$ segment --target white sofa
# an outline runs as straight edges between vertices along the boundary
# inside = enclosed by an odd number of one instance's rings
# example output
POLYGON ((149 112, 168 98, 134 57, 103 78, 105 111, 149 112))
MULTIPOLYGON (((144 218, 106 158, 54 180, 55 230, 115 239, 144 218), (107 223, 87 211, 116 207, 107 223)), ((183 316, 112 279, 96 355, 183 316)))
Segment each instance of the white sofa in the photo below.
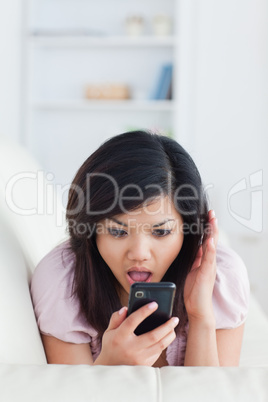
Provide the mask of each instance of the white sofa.
MULTIPOLYGON (((5 200, 6 186, 10 178, 20 171, 36 171, 40 167, 21 149, 0 141, 0 316, 1 320, 0 341, 0 402, 19 401, 35 402, 70 401, 136 402, 189 401, 268 401, 268 321, 255 299, 251 299, 250 310, 246 325, 241 357, 240 368, 168 367, 161 368, 121 366, 111 367, 102 366, 94 367, 83 365, 77 366, 47 365, 44 352, 35 320, 29 292, 29 282, 33 268, 46 252, 60 241, 64 236, 64 228, 55 228, 55 222, 52 216, 42 215, 22 216, 10 211, 5 200)), ((25 207, 30 208, 34 191, 29 183, 34 187, 34 181, 28 180, 29 189, 25 190, 25 185, 16 188, 16 198, 23 200, 25 207)))

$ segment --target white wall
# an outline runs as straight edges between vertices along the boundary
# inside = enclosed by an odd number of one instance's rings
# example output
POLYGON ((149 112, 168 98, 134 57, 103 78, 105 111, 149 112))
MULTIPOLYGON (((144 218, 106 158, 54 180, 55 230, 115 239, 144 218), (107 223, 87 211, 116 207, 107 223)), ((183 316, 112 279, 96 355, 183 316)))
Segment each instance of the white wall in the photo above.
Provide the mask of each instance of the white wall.
MULTIPOLYGON (((189 45, 187 56, 189 73, 187 78, 189 93, 185 87, 181 98, 182 107, 180 111, 183 121, 181 127, 184 141, 196 161, 206 183, 214 186, 208 191, 213 206, 218 216, 220 226, 229 234, 233 246, 243 258, 247 265, 253 291, 268 314, 268 298, 266 289, 268 281, 268 265, 266 257, 268 234, 267 204, 268 164, 267 158, 268 142, 267 136, 268 118, 268 4, 266 0, 227 0, 223 1, 207 0, 197 1, 182 0, 182 6, 192 14, 192 29, 191 34, 183 32, 187 39, 183 46, 189 45), (232 216, 228 208, 228 194, 235 184, 246 178, 247 189, 231 196, 230 205, 236 217, 232 216), (253 195, 250 190, 249 178, 252 173, 262 171, 263 184, 252 189, 261 193, 253 195), (237 214, 248 220, 245 224, 250 228, 238 222, 237 214), (185 94, 189 97, 186 103, 183 98, 185 94), (263 191, 263 207, 260 196, 263 191), (263 210, 263 217, 259 216, 263 210), (257 231, 252 230, 253 225, 257 231)), ((257 176, 261 180, 261 172, 257 176)), ((183 70, 187 70, 186 64, 183 70)))
MULTIPOLYGON (((267 128, 268 84, 267 80, 268 68, 268 5, 266 0, 227 0, 223 1, 207 0, 181 0, 180 45, 180 112, 178 116, 179 126, 181 130, 180 140, 192 154, 197 163, 206 183, 215 186, 209 190, 212 205, 216 211, 220 225, 230 236, 233 246, 244 259, 248 267, 252 289, 268 314, 268 298, 266 288, 268 281, 268 272, 266 258, 266 247, 268 243, 267 190, 268 183, 266 150, 268 149, 267 128), (244 177, 248 186, 250 174, 263 170, 263 184, 254 190, 263 191, 263 229, 258 233, 240 224, 229 212, 227 200, 229 190, 244 177)), ((24 2, 19 0, 1 0, 0 5, 0 133, 18 139, 20 138, 21 119, 20 110, 20 90, 22 83, 20 79, 20 69, 21 51, 20 47, 21 31, 20 15, 24 2)), ((233 212, 250 219, 250 191, 243 191, 232 198, 233 212)))
POLYGON ((5 0, 0 1, 0 87, 0 135, 4 135, 19 140, 20 134, 20 94, 21 80, 20 82, 21 63, 21 10, 22 4, 21 0, 13 0, 11 1, 5 0))

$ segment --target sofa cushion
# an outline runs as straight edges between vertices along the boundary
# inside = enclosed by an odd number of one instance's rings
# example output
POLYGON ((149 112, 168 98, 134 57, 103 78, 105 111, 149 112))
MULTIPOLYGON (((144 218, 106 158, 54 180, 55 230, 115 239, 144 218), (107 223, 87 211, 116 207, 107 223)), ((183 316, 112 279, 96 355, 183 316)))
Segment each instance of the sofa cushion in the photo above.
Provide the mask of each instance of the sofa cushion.
POLYGON ((43 401, 72 402, 76 401, 83 402, 95 401, 104 402, 176 402, 181 401, 185 402, 200 401, 213 402, 218 401, 239 402, 268 401, 268 388, 267 384, 268 368, 247 368, 183 367, 164 367, 160 369, 156 368, 139 366, 93 366, 81 365, 77 366, 55 365, 32 366, 8 365, 0 365, 0 376, 1 380, 0 395, 0 400, 10 402, 22 400, 29 402, 43 401))

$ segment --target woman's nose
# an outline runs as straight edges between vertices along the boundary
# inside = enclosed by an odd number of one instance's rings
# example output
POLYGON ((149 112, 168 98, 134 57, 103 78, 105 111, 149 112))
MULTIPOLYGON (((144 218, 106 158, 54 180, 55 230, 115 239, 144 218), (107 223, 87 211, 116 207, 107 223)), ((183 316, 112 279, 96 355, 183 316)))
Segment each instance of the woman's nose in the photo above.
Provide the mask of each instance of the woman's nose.
POLYGON ((138 235, 132 240, 128 250, 128 257, 130 260, 137 261, 142 261, 149 260, 151 257, 151 252, 150 241, 143 236, 138 235))

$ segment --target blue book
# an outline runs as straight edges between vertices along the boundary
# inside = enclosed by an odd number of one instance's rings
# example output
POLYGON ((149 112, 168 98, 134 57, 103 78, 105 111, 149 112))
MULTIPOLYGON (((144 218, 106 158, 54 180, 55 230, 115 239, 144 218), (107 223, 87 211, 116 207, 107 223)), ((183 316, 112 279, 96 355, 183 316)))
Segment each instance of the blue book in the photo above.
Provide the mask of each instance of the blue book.
POLYGON ((168 99, 171 86, 172 76, 172 71, 173 67, 172 64, 165 64, 161 69, 159 80, 153 97, 154 100, 159 100, 168 99))

